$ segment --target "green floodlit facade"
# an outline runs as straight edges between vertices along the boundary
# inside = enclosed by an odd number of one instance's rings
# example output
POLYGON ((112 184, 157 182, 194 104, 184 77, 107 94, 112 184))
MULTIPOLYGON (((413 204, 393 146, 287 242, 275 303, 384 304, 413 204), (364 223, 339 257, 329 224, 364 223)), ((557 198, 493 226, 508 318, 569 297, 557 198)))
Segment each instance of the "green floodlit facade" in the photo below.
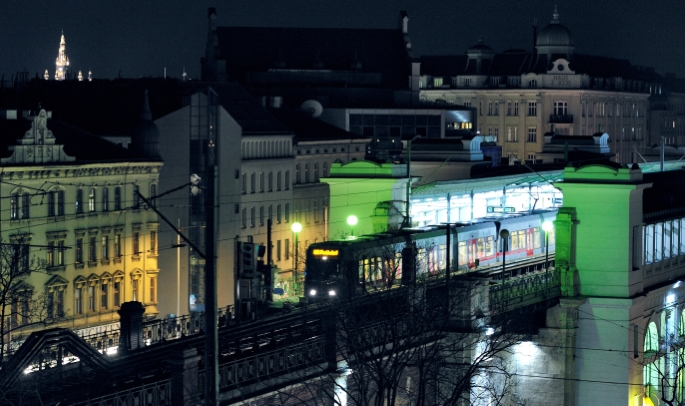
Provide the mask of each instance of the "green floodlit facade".
POLYGON ((577 168, 571 167, 565 168, 563 181, 554 184, 563 191, 563 206, 557 224, 557 238, 575 244, 575 252, 557 248, 558 264, 575 264, 577 278, 564 278, 566 285, 561 288, 571 296, 575 293, 585 296, 620 297, 625 298, 636 294, 637 282, 631 273, 633 268, 632 259, 633 230, 638 230, 642 220, 642 191, 651 185, 642 182, 642 173, 641 169, 618 168, 596 165, 577 168), (575 222, 575 239, 571 234, 571 222, 575 222))
POLYGON ((399 226, 405 213, 405 208, 407 177, 407 168, 405 164, 377 163, 369 161, 354 161, 346 164, 332 163, 330 170, 330 176, 319 180, 329 184, 330 196, 329 235, 331 239, 345 238, 351 234, 360 235, 384 232, 390 228, 399 226), (347 218, 352 215, 358 217, 358 222, 353 229, 347 222, 347 218))

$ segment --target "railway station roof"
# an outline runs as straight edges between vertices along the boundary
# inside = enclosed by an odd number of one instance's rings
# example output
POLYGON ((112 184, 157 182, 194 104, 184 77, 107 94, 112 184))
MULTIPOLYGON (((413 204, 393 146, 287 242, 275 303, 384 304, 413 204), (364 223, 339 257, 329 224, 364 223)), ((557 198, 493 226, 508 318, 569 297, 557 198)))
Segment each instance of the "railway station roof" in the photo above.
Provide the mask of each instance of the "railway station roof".
POLYGON ((552 170, 554 171, 532 172, 528 173, 487 178, 457 180, 445 181, 438 181, 417 187, 412 190, 412 199, 417 199, 443 197, 447 194, 455 195, 494 191, 500 191, 504 188, 546 184, 550 184, 563 180, 563 170, 552 170))

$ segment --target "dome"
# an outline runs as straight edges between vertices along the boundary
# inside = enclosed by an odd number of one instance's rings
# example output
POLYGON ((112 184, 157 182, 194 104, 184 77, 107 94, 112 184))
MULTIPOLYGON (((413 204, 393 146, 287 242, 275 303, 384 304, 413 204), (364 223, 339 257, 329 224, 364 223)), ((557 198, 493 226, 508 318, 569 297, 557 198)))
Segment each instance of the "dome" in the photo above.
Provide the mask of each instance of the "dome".
POLYGON ((559 14, 555 8, 553 18, 549 24, 540 31, 536 39, 536 47, 539 53, 572 53, 574 46, 570 30, 559 22, 559 14))
POLYGON ((494 50, 488 46, 483 43, 482 38, 479 38, 479 40, 477 44, 471 47, 467 50, 467 55, 472 56, 477 56, 494 55, 494 50))
POLYGON ((573 46, 570 30, 566 27, 557 21, 553 20, 550 24, 543 28, 540 32, 537 39, 537 46, 573 46))

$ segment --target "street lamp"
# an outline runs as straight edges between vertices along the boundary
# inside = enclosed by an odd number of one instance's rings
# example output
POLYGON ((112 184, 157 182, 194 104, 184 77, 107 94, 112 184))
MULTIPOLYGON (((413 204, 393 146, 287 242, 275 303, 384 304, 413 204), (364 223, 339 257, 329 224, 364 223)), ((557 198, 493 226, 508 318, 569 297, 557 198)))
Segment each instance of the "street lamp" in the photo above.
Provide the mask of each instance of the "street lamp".
POLYGON ((299 276, 298 272, 299 262, 299 234, 302 230, 302 224, 298 222, 294 222, 291 226, 291 230, 295 235, 295 263, 294 280, 294 284, 293 289, 294 287, 295 294, 298 294, 299 288, 298 282, 299 276))
POLYGON ((545 270, 546 284, 549 283, 548 278, 549 277, 548 272, 549 266, 548 262, 549 248, 549 233, 553 228, 554 227, 552 222, 548 221, 544 221, 542 224, 542 228, 545 232, 545 248, 546 252, 545 261, 545 270))
POLYGON ((508 239, 510 234, 508 230, 506 229, 502 229, 499 234, 502 239, 503 264, 503 277, 505 273, 505 271, 506 251, 508 247, 508 239))
POLYGON ((350 215, 347 219, 347 223, 351 228, 351 239, 354 239, 354 227, 358 222, 358 218, 354 215, 350 215))

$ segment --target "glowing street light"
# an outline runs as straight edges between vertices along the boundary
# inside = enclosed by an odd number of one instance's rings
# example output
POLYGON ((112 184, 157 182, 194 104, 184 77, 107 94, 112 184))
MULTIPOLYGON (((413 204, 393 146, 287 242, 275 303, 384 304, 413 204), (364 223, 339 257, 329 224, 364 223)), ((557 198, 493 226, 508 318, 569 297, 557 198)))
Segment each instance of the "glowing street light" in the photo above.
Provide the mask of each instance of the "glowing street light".
POLYGON ((299 234, 302 230, 302 224, 298 222, 294 222, 291 226, 291 230, 295 235, 295 260, 294 281, 294 285, 293 287, 296 294, 299 292, 299 283, 298 285, 299 275, 298 271, 299 265, 299 234))
POLYGON ((358 218, 354 215, 349 215, 347 219, 347 223, 351 228, 351 237, 354 238, 354 227, 358 222, 358 218))

